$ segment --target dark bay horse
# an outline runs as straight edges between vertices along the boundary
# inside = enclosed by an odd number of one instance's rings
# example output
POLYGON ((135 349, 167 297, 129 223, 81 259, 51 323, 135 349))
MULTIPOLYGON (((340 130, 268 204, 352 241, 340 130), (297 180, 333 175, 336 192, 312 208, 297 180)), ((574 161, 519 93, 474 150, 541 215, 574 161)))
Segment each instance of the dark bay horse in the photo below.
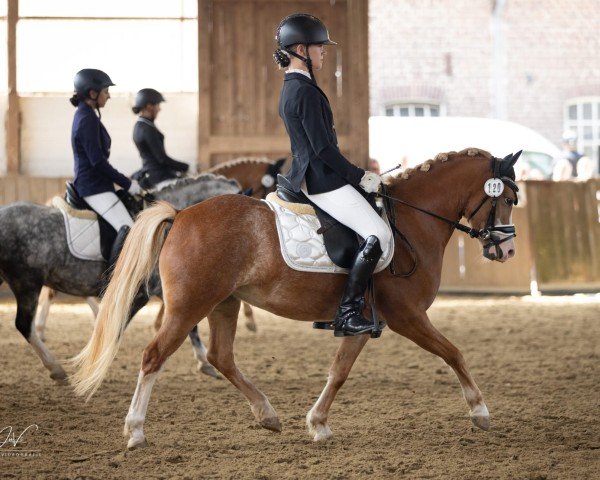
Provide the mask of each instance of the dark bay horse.
MULTIPOLYGON (((63 381, 66 377, 64 370, 32 327, 32 323, 42 287, 47 286, 54 290, 78 296, 95 297, 100 295, 103 271, 107 268, 104 261, 82 260, 71 255, 67 242, 63 216, 59 209, 25 202, 18 202, 0 208, 0 281, 5 280, 17 299, 16 327, 30 344, 51 374, 52 380, 63 381)), ((203 201, 212 196, 239 192, 240 186, 236 181, 209 174, 186 178, 156 193, 156 198, 181 209, 203 201)), ((213 368, 205 359, 205 348, 200 340, 196 329, 191 329, 190 338, 199 362, 203 358, 208 370, 213 368)), ((156 273, 149 283, 151 295, 161 296, 160 282, 156 273)), ((131 317, 145 305, 139 300, 132 307, 131 317)))
MULTIPOLYGON (((203 172, 222 176, 238 181, 242 190, 250 193, 255 198, 264 198, 275 189, 277 175, 281 170, 286 160, 285 158, 273 161, 263 157, 243 157, 224 162, 203 172)), ((56 291, 48 287, 43 287, 38 300, 38 307, 35 319, 36 334, 44 342, 46 323, 52 301, 56 295, 56 291)), ((202 354, 204 347, 201 342, 195 350, 195 354, 199 362, 199 370, 214 377, 214 370, 209 367, 202 354)), ((254 333, 257 329, 252 309, 247 303, 243 303, 243 308, 246 328, 254 333)), ((96 317, 98 310, 97 302, 94 297, 88 297, 87 301, 96 317)), ((157 316, 154 324, 157 331, 160 327, 164 310, 164 304, 157 316)))
MULTIPOLYGON (((179 212, 166 203, 159 204, 142 213, 132 230, 101 305, 96 325, 89 343, 74 360, 78 368, 71 380, 77 394, 91 396, 101 384, 117 351, 130 308, 138 287, 147 279, 158 260, 166 311, 163 325, 144 351, 136 389, 124 424, 129 449, 146 445, 143 427, 152 388, 167 358, 179 348, 190 329, 206 315, 210 325, 209 361, 247 397, 256 420, 265 428, 279 432, 281 427, 277 414, 266 397, 235 365, 233 350, 237 316, 242 300, 280 316, 303 321, 332 320, 345 282, 344 275, 301 272, 288 268, 280 254, 274 214, 267 205, 252 198, 225 194, 179 212), (167 225, 174 224, 166 236, 167 225)), ((474 425, 486 431, 489 427, 489 414, 481 392, 471 376, 461 352, 430 323, 426 311, 435 299, 440 282, 444 249, 454 229, 440 219, 395 202, 396 224, 411 242, 416 255, 417 267, 410 277, 395 276, 387 269, 375 275, 377 310, 392 331, 404 336, 443 359, 456 373, 474 425)), ((499 232, 510 229, 512 206, 517 200, 514 182, 494 200, 484 193, 484 185, 492 176, 492 166, 497 166, 497 176, 514 181, 514 163, 518 155, 501 161, 476 148, 441 155, 386 182, 388 195, 432 212, 453 222, 465 217, 472 228, 480 229, 484 257, 503 262, 515 254, 513 237, 499 232)), ((325 439, 333 435, 327 423, 329 409, 369 336, 343 337, 334 359, 325 388, 305 419, 314 441, 325 439)), ((396 260, 405 255, 403 244, 397 240, 396 260)))

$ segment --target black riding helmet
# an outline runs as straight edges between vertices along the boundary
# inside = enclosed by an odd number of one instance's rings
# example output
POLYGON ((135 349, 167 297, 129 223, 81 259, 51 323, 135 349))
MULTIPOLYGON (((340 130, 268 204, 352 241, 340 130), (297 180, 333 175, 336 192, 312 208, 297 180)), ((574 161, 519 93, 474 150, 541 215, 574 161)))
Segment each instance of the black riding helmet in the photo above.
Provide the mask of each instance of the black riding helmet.
MULTIPOLYGON (((312 66, 310 58, 303 57, 290 49, 291 45, 302 44, 306 46, 307 50, 310 45, 337 45, 337 43, 331 40, 327 29, 323 22, 313 15, 301 13, 297 13, 288 16, 283 19, 278 26, 275 38, 277 42, 279 50, 300 59, 307 65, 310 74, 314 81, 312 66)), ((276 61, 279 52, 275 52, 276 61)))
POLYGON ((154 89, 150 88, 144 88, 137 92, 135 99, 134 108, 141 110, 148 104, 155 105, 166 101, 160 92, 154 89))
POLYGON ((89 98, 89 91, 93 90, 99 93, 103 89, 115 85, 106 73, 97 69, 82 69, 75 75, 74 82, 74 90, 82 99, 89 98))

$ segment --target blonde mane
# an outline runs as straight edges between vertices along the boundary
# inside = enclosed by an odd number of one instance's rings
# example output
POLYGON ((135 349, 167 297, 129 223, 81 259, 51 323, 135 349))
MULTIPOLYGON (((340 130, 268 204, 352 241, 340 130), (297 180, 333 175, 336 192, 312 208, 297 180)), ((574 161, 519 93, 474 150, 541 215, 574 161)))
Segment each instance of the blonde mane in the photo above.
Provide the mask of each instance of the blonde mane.
POLYGON ((490 160, 493 156, 488 152, 480 149, 471 147, 472 148, 467 148, 458 152, 454 151, 443 153, 439 153, 432 159, 427 160, 413 168, 408 168, 396 176, 392 176, 391 181, 408 180, 412 174, 419 171, 428 172, 434 164, 446 162, 456 156, 476 156, 480 155, 490 160))
POLYGON ((226 168, 232 168, 244 164, 273 164, 273 161, 266 157, 241 157, 229 161, 218 164, 208 169, 204 173, 214 173, 215 171, 219 171, 226 168))

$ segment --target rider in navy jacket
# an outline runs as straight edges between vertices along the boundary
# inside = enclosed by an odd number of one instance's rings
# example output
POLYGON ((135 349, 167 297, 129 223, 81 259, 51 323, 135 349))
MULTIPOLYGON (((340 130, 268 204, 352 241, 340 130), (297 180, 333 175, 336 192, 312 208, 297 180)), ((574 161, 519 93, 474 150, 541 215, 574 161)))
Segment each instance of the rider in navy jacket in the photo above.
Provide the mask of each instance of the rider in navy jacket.
POLYGON ((74 185, 79 195, 84 197, 101 193, 115 191, 113 184, 117 184, 125 190, 129 189, 131 185, 131 180, 116 170, 108 161, 110 155, 111 139, 106 129, 92 108, 86 102, 80 102, 77 107, 72 126, 71 140, 74 156, 74 170, 75 174, 74 185))
MULTIPOLYGON (((131 180, 111 166, 108 160, 110 153, 111 139, 101 120, 100 110, 110 98, 108 88, 114 84, 108 75, 100 70, 87 68, 79 71, 74 78, 74 88, 75 92, 70 101, 77 109, 75 113, 72 128, 71 140, 74 158, 74 185, 77 192, 94 211, 111 225, 117 233, 108 261, 110 269, 116 261, 130 227, 133 225, 133 219, 115 192, 115 183, 134 196, 142 192, 137 181, 131 180)), ((110 277, 106 274, 105 281, 110 277)))
POLYGON ((332 112, 327 97, 316 83, 313 70, 318 70, 322 67, 325 45, 334 45, 324 24, 316 17, 306 14, 293 14, 283 19, 277 30, 276 37, 278 47, 274 54, 275 61, 281 67, 288 67, 280 96, 279 112, 290 138, 293 159, 291 168, 286 177, 296 191, 303 191, 309 200, 341 223, 355 231, 364 241, 357 253, 349 273, 336 316, 331 325, 336 336, 356 335, 370 333, 375 325, 363 316, 365 290, 384 248, 388 248, 391 240, 391 231, 358 189, 362 189, 368 193, 376 192, 381 182, 379 175, 364 170, 354 165, 343 156, 338 147, 332 112))

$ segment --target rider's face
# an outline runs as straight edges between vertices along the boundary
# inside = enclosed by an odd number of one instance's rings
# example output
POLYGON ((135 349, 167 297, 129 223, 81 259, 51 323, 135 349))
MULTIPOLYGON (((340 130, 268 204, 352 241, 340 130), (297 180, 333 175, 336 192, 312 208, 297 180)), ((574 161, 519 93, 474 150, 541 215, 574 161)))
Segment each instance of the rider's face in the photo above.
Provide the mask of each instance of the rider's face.
POLYGON ((97 93, 93 91, 92 90, 90 95, 92 99, 96 100, 97 102, 98 107, 100 108, 104 107, 110 97, 110 94, 107 87, 103 89, 98 93, 96 98, 95 99, 93 95, 97 93))
POLYGON ((313 70, 319 70, 322 68, 325 54, 326 54, 325 47, 324 45, 315 45, 309 45, 309 55, 311 59, 313 67, 313 70))

